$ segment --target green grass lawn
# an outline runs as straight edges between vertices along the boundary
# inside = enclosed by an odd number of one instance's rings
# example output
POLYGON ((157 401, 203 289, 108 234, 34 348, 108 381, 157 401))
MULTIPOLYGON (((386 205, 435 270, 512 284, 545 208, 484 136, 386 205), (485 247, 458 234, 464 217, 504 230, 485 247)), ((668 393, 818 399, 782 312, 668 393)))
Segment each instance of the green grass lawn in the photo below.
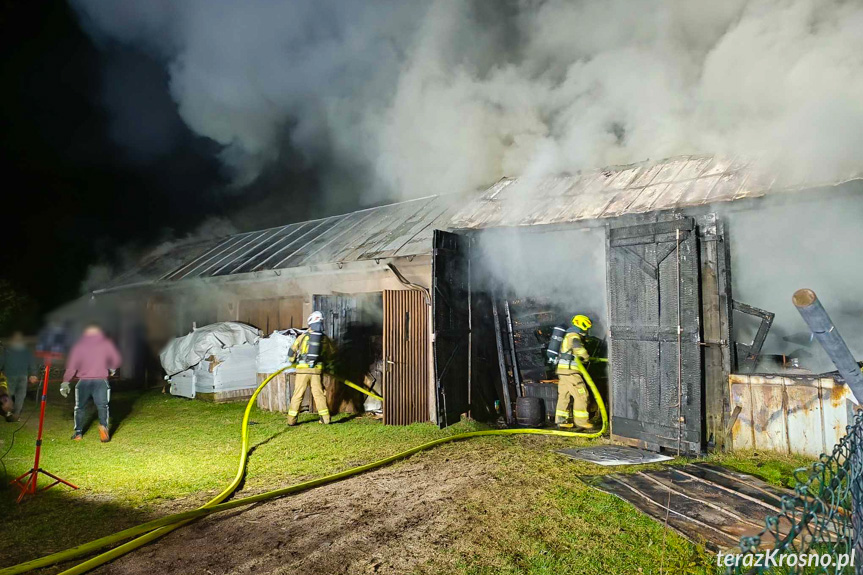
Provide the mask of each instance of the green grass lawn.
MULTIPOLYGON (((157 391, 116 393, 112 399, 113 441, 102 445, 94 424, 81 442, 72 442, 72 402, 52 392, 45 433, 43 467, 81 486, 77 492, 58 486, 19 506, 14 503, 15 491, 0 489, 0 566, 6 566, 73 546, 165 514, 195 508, 220 491, 234 477, 238 460, 239 429, 244 403, 217 405, 165 396, 157 391)), ((496 489, 476 491, 462 502, 460 536, 429 565, 417 567, 420 571, 474 573, 584 573, 600 565, 605 573, 658 572, 660 562, 668 572, 710 571, 708 554, 634 510, 629 504, 585 486, 575 475, 602 473, 604 468, 564 459, 553 450, 587 441, 525 436, 484 438, 451 444, 422 454, 435 464, 446 465, 450 454, 468 455, 496 463, 496 489)), ((253 409, 250 436, 253 449, 242 494, 261 492, 363 464, 439 437, 483 427, 467 421, 442 431, 427 423, 403 427, 385 426, 370 417, 337 416, 335 425, 319 426, 310 415, 297 428, 286 427, 284 415, 253 409)), ((720 462, 779 484, 787 484, 792 469, 805 464, 806 460, 751 454, 720 457, 720 462)), ((35 401, 27 406, 34 416, 15 438, 14 445, 4 460, 10 478, 24 472, 31 466, 35 434, 35 401)), ((0 422, 0 454, 6 450, 17 425, 0 422)))

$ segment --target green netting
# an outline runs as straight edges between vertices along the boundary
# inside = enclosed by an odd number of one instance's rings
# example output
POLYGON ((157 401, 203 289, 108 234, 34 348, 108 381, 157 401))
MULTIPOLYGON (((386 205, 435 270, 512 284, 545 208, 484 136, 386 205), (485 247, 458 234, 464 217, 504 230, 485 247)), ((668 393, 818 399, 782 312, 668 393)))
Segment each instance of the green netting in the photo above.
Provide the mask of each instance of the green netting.
POLYGON ((854 525, 863 525, 863 434, 863 411, 855 415, 845 437, 835 446, 830 454, 822 454, 818 461, 795 472, 797 483, 794 496, 782 497, 781 512, 768 518, 764 529, 757 535, 742 538, 739 545, 741 556, 736 566, 728 567, 727 573, 863 573, 860 538, 855 535, 854 525), (796 558, 779 559, 793 554, 796 558), (854 565, 842 565, 853 560, 854 565))

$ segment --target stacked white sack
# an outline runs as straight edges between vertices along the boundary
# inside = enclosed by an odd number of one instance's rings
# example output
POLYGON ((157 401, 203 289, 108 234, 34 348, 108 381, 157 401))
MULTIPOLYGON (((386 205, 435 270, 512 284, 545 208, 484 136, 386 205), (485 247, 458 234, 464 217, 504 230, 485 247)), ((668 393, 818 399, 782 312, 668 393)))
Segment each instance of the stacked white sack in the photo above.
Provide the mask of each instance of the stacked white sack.
POLYGON ((281 331, 275 331, 268 337, 260 339, 258 344, 257 367, 257 373, 271 374, 289 365, 288 354, 297 336, 297 330, 285 330, 281 331))

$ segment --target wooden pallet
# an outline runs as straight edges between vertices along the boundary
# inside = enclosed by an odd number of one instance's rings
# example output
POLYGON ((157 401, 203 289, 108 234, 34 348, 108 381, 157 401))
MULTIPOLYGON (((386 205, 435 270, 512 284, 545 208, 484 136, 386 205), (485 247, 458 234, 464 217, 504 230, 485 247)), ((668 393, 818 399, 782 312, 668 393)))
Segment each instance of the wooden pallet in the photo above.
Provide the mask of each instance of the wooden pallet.
MULTIPOLYGON (((281 373, 274 377, 270 382, 260 393, 256 401, 258 407, 266 411, 287 412, 294 387, 294 374, 281 373)), ((358 393, 338 383, 336 379, 328 374, 324 374, 323 381, 329 409, 332 414, 339 413, 354 413, 358 411, 357 404, 362 405, 362 398, 357 402, 358 393)), ((306 389, 300 412, 313 412, 317 410, 309 389, 306 389)), ((270 374, 258 373, 256 378, 259 386, 270 374)))

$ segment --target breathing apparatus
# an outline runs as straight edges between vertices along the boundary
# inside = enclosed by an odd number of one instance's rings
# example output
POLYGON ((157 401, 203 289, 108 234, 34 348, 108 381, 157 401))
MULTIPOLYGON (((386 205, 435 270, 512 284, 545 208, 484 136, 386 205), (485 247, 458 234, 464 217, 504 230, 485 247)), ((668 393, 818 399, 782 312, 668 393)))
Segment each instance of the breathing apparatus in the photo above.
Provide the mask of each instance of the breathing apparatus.
POLYGON ((315 367, 319 361, 320 357, 323 339, 323 316, 321 312, 315 311, 308 317, 308 324, 306 350, 300 360, 310 367, 315 367))
POLYGON ((560 326, 553 327, 551 338, 546 353, 548 364, 555 365, 559 362, 560 356, 560 351, 566 331, 564 327, 560 326))

